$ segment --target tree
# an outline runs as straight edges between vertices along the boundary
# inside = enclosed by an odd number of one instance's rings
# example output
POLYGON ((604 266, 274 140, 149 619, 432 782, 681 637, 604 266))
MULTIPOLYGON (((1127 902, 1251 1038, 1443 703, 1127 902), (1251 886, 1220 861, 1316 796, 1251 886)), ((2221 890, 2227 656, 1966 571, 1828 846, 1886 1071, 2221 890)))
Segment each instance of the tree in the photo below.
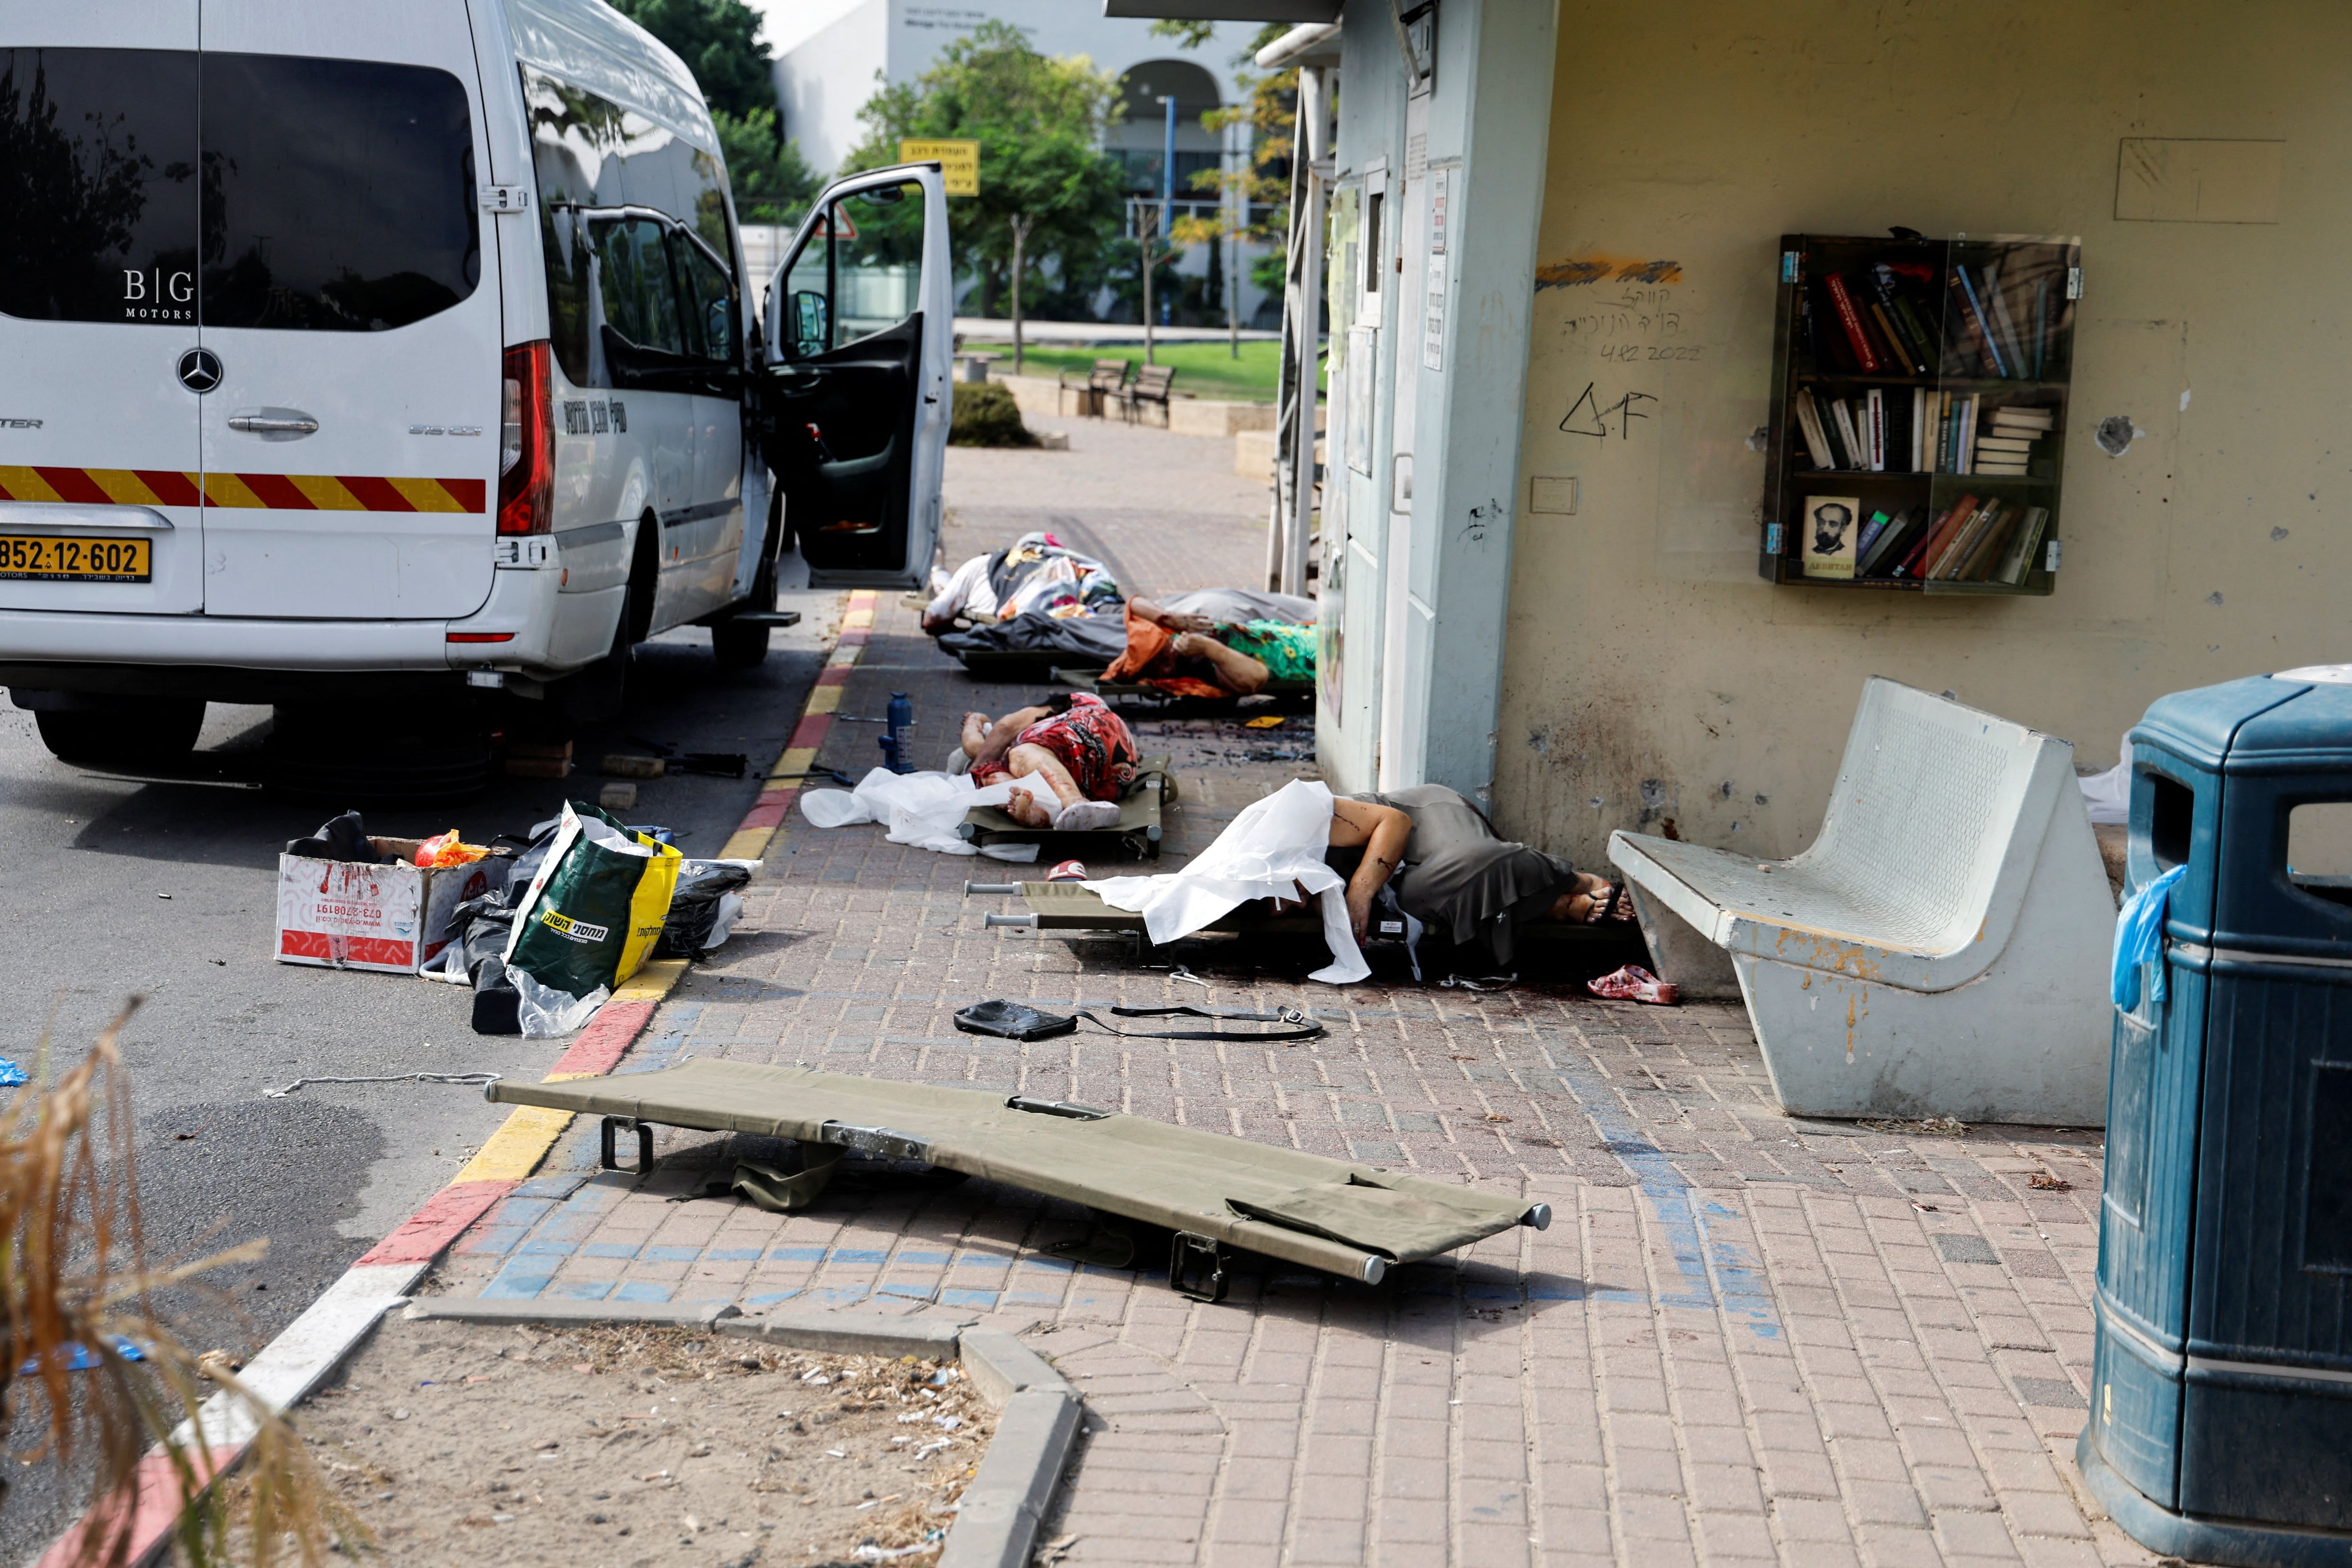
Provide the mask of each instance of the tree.
POLYGON ((694 74, 713 116, 734 196, 739 222, 789 225, 798 222, 821 184, 801 155, 796 142, 784 138, 779 120, 770 47, 758 35, 762 19, 741 0, 613 0, 618 8, 677 53, 694 74))
POLYGON ((950 236, 957 260, 978 276, 982 310, 992 305, 999 279, 1011 283, 1016 303, 1028 275, 1052 261, 1064 280, 1093 275, 1120 225, 1124 172, 1101 148, 1102 132, 1117 115, 1117 79, 1083 58, 1049 58, 1033 48, 1022 30, 992 19, 943 50, 936 65, 913 82, 885 86, 859 110, 869 134, 845 162, 845 172, 898 163, 901 139, 975 139, 980 144, 980 195, 950 200, 950 236))
POLYGON ((741 0, 613 0, 615 7, 677 53, 693 73, 711 110, 744 118, 763 108, 772 116, 777 104, 769 45, 758 37, 762 18, 741 0))
POLYGON ((719 110, 713 113, 740 222, 793 226, 800 221, 820 188, 821 181, 802 156, 796 142, 780 140, 774 109, 758 109, 740 117, 719 110))

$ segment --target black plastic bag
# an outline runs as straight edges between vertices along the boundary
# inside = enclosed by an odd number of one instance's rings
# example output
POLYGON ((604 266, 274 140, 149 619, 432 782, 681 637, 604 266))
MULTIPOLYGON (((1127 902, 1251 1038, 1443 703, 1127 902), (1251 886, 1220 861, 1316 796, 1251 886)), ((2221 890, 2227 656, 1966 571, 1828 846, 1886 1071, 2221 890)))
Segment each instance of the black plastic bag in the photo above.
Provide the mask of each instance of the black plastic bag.
POLYGON ((322 825, 314 836, 288 841, 283 852, 290 856, 335 861, 376 864, 398 863, 398 857, 389 856, 378 848, 365 832, 361 813, 350 810, 322 825))
POLYGON ((681 863, 667 919, 652 956, 657 959, 700 959, 710 944, 724 897, 749 884, 752 869, 749 863, 688 858, 681 863))
POLYGON ((960 1032, 1024 1041, 1042 1039, 1076 1032, 1076 1017, 1046 1014, 1025 1005, 993 998, 961 1009, 953 1016, 952 1024, 960 1032))

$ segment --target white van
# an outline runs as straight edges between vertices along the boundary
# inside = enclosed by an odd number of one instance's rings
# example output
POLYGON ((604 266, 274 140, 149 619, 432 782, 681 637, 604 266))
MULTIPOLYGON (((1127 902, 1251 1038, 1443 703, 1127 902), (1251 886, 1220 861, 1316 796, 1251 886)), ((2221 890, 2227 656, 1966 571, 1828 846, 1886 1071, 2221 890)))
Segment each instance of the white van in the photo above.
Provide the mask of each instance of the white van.
POLYGON ((788 250, 779 286, 747 279, 718 139, 692 74, 664 45, 595 0, 0 0, 0 679, 59 756, 121 763, 193 747, 207 700, 278 705, 281 729, 301 713, 467 712, 464 693, 573 721, 615 712, 633 644, 688 622, 709 626, 721 664, 764 658, 782 551, 796 548, 813 584, 916 585, 938 537, 952 337, 945 195, 935 164, 872 172, 830 187, 788 250))

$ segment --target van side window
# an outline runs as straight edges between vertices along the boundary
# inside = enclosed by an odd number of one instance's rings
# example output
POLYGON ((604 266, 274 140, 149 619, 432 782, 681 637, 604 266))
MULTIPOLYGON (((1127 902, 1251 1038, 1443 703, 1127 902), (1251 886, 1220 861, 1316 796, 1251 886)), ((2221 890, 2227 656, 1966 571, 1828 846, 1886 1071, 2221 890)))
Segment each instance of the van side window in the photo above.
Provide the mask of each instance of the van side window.
POLYGON ((822 210, 785 269, 782 346, 787 359, 808 358, 899 326, 915 315, 919 296, 924 223, 924 195, 919 183, 906 182, 851 192, 822 210))
POLYGON ((447 72, 413 65, 274 55, 113 48, 0 48, 0 312, 37 319, 324 331, 382 331, 404 326, 458 304, 478 286, 481 266, 471 111, 464 85, 447 72))
MULTIPOLYGON (((675 309, 682 292, 679 279, 656 249, 648 260, 636 238, 627 239, 628 255, 661 268, 672 310, 667 335, 646 340, 626 331, 615 311, 637 309, 644 298, 643 278, 635 273, 624 290, 635 304, 617 306, 612 292, 620 286, 606 266, 609 220, 598 214, 625 207, 659 215, 701 234, 721 259, 733 254, 720 159, 643 115, 527 66, 520 71, 531 130, 554 357, 569 382, 580 387, 609 384, 601 355, 591 352, 597 315, 636 347, 679 353, 687 338, 675 309)), ((638 318, 639 330, 656 330, 638 318)))
POLYGON ((471 110, 459 79, 437 68, 383 62, 205 51, 202 56, 202 319, 209 326, 323 331, 381 331, 404 326, 451 308, 471 295, 480 279, 481 258, 471 110))
POLYGON ((687 353, 704 360, 730 363, 737 362, 737 315, 729 275, 702 246, 682 230, 673 233, 673 254, 678 264, 680 297, 685 306, 684 331, 687 353))
POLYGON ((197 235, 197 56, 191 50, 0 47, 0 311, 19 318, 80 321, 194 323, 197 235))
POLYGON ((654 218, 594 221, 599 292, 604 327, 624 339, 628 346, 677 354, 685 351, 678 291, 665 238, 665 225, 654 218))

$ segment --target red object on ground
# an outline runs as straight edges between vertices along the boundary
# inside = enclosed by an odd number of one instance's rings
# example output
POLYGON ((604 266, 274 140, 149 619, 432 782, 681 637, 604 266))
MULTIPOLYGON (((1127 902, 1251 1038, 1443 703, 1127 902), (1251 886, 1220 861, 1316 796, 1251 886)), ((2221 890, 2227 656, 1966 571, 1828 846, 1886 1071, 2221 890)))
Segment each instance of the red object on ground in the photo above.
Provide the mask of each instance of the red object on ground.
POLYGON ((1587 989, 1591 994, 1604 999, 1629 1000, 1661 1005, 1675 1005, 1679 998, 1679 986, 1664 981, 1639 965, 1628 964, 1605 976, 1587 981, 1587 989))
POLYGON ((1046 874, 1045 880, 1049 882, 1081 882, 1089 879, 1089 874, 1081 861, 1075 859, 1067 859, 1052 867, 1046 874))

